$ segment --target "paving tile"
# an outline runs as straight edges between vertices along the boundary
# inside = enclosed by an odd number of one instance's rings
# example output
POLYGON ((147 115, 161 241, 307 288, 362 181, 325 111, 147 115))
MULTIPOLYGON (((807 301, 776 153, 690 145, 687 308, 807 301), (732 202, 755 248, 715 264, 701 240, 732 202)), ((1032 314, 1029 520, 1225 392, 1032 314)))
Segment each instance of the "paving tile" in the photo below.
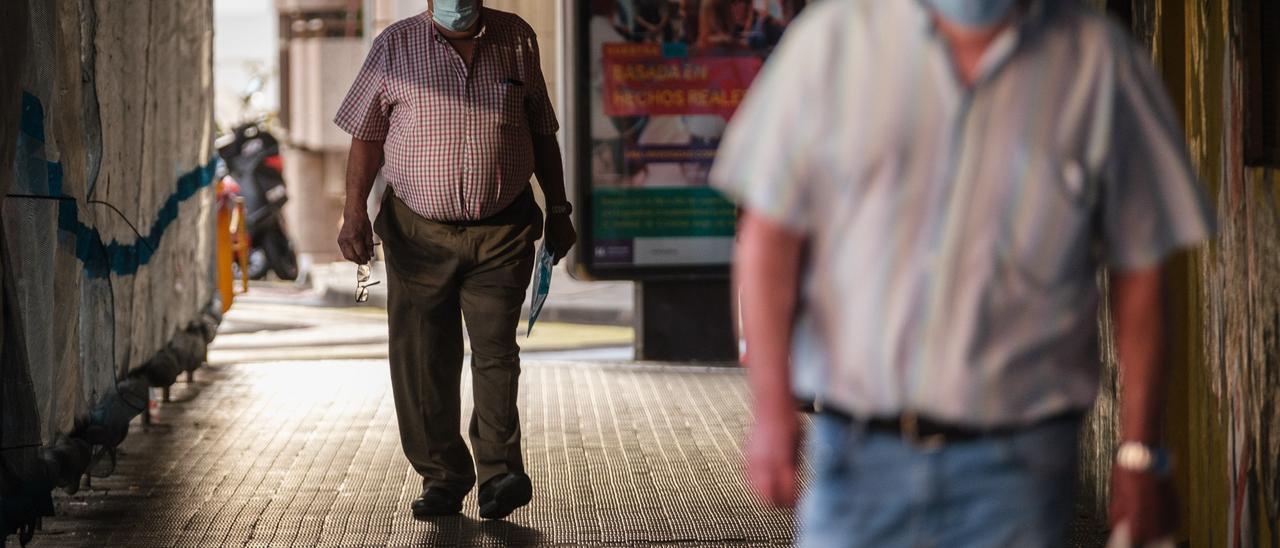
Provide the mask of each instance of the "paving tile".
POLYGON ((58 517, 46 521, 34 547, 127 546, 635 546, 657 544, 713 546, 790 545, 794 530, 792 515, 763 507, 751 497, 741 476, 741 437, 749 417, 743 375, 736 369, 558 362, 526 362, 522 378, 521 405, 527 467, 535 483, 535 500, 503 522, 479 521, 473 492, 464 503, 464 515, 428 521, 413 520, 407 507, 420 491, 420 482, 401 453, 385 360, 223 365, 201 369, 194 383, 174 386, 171 402, 157 407, 150 427, 137 423, 124 443, 115 475, 95 479, 77 495, 57 495, 58 517))

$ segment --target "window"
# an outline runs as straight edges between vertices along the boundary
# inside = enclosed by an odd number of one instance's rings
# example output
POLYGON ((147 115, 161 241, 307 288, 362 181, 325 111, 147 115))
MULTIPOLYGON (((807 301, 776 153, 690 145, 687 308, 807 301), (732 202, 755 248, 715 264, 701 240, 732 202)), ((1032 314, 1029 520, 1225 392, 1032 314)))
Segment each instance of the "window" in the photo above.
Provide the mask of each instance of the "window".
POLYGON ((278 18, 278 66, 280 98, 278 117, 281 124, 287 128, 291 127, 292 109, 292 67, 290 61, 290 52, 291 44, 294 39, 309 38, 362 38, 364 34, 364 11, 358 0, 349 1, 349 7, 344 10, 312 11, 280 11, 278 18))

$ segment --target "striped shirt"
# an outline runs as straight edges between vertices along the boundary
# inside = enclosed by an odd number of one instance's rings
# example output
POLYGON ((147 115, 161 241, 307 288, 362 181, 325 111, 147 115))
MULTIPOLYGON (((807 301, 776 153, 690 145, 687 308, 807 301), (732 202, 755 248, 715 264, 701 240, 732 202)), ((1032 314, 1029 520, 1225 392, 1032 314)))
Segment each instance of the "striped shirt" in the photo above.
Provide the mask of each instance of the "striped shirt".
POLYGON ((729 126, 713 170, 712 183, 751 211, 805 236, 811 246, 793 359, 797 392, 859 416, 890 416, 905 412, 970 426, 1014 425, 1091 406, 1098 387, 1099 354, 1097 269, 1101 264, 1122 272, 1156 266, 1172 251, 1201 242, 1213 231, 1213 219, 1194 175, 1176 116, 1146 54, 1123 30, 1074 0, 1033 1, 984 54, 975 86, 964 86, 954 71, 947 45, 921 2, 906 0, 829 0, 810 7, 789 30, 729 126))
POLYGON ((483 220, 510 206, 527 187, 534 170, 533 134, 552 135, 559 129, 541 70, 536 35, 530 26, 516 15, 485 8, 481 17, 482 28, 475 37, 471 69, 425 13, 394 23, 376 38, 363 67, 335 117, 335 123, 358 140, 385 141, 384 176, 397 196, 422 217, 438 221, 483 220))

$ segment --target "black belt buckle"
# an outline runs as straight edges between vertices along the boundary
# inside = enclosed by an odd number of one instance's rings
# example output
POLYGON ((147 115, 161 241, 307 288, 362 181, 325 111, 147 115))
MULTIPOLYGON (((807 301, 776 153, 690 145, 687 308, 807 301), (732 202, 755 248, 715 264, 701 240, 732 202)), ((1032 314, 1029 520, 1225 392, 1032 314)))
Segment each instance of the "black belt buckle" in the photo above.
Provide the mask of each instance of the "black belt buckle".
POLYGON ((908 411, 902 413, 899 417, 899 431, 902 439, 912 446, 923 451, 932 452, 939 450, 946 444, 947 440, 943 433, 937 432, 922 434, 920 430, 920 417, 914 412, 908 411))

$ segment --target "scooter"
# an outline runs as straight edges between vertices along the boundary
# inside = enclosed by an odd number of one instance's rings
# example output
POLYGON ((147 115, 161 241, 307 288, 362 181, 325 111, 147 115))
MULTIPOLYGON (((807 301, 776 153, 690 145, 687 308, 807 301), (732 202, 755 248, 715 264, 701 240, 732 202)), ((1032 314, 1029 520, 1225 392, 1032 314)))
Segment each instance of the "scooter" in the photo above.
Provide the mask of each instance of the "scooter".
POLYGON ((279 143, 261 121, 251 121, 239 125, 217 143, 218 153, 225 163, 228 173, 240 187, 240 194, 245 200, 245 222, 252 245, 248 260, 249 278, 257 280, 263 279, 270 270, 283 280, 295 280, 299 273, 297 256, 287 235, 283 212, 283 207, 288 198, 279 143))

